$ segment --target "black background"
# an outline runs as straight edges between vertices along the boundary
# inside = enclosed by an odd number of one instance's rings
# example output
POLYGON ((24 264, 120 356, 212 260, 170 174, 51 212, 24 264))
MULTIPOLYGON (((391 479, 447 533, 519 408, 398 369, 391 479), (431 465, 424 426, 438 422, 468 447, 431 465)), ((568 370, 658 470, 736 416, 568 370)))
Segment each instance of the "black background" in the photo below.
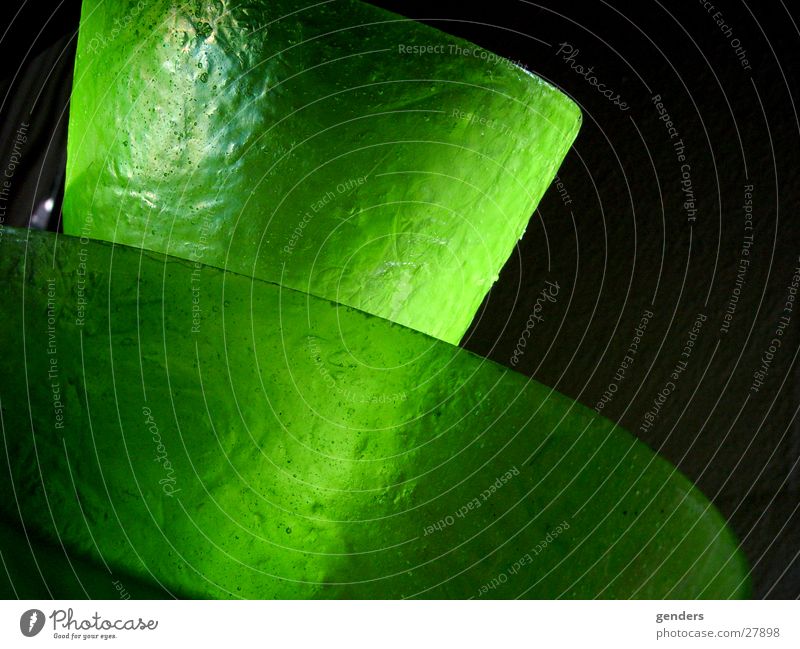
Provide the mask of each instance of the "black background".
MULTIPOLYGON (((567 205, 554 187, 549 191, 462 344, 471 350, 507 366, 545 279, 560 283, 558 301, 547 304, 516 369, 594 408, 618 368, 644 310, 654 312, 634 364, 603 411, 685 471, 729 519, 750 561, 756 597, 793 598, 800 596, 800 493, 797 362, 800 305, 796 305, 762 387, 752 392, 753 376, 775 332, 795 269, 800 266, 800 180, 800 122, 798 118, 798 11, 777 0, 767 2, 715 0, 711 11, 697 0, 626 2, 426 2, 397 0, 372 3, 430 24, 521 63, 575 98, 584 112, 584 127, 558 174, 571 201, 567 205), (708 316, 686 369, 652 427, 640 430, 643 419, 676 363, 698 313, 708 316), (681 166, 651 97, 659 94, 685 146, 697 211, 695 223, 688 222, 681 189, 681 166), (744 185, 753 184, 753 246, 729 332, 719 331, 736 282, 744 231, 744 185), (562 42, 579 51, 574 58, 630 106, 624 112, 605 98, 557 52, 562 42), (731 43, 736 38, 752 69, 744 69, 731 43)), ((56 218, 63 185, 67 108, 79 12, 78 2, 63 2, 54 9, 31 2, 6 4, 0 53, 0 155, 6 160, 19 125, 30 122, 29 139, 5 223, 24 226, 46 198, 54 198, 56 218)))

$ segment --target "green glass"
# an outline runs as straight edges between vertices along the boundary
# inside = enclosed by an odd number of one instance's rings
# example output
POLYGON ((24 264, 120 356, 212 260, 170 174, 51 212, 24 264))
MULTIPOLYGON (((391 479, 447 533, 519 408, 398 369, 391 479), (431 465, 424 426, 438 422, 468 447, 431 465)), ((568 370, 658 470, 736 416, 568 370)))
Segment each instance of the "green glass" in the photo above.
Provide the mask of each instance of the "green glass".
POLYGON ((545 386, 456 347, 363 312, 273 284, 150 252, 70 237, 5 228, 0 245, 0 270, 7 288, 0 306, 4 327, 0 368, 11 380, 0 383, 5 459, 0 475, 3 517, 83 561, 98 562, 181 597, 330 597, 729 598, 748 594, 748 570, 735 540, 717 511, 675 468, 611 422, 545 386))
POLYGON ((261 278, 367 311, 457 344, 520 236, 579 130, 582 114, 569 98, 538 77, 470 43, 361 2, 309 3, 293 0, 234 2, 174 2, 170 0, 84 0, 71 102, 64 221, 64 231, 158 251, 261 278))
POLYGON ((0 572, 0 599, 8 600, 13 599, 162 599, 169 596, 166 590, 160 588, 150 579, 142 580, 128 573, 119 566, 110 566, 94 559, 77 557, 58 542, 51 543, 39 537, 37 530, 29 527, 25 532, 19 524, 18 515, 10 515, 14 522, 0 520, 0 552, 3 558, 3 568, 0 572))

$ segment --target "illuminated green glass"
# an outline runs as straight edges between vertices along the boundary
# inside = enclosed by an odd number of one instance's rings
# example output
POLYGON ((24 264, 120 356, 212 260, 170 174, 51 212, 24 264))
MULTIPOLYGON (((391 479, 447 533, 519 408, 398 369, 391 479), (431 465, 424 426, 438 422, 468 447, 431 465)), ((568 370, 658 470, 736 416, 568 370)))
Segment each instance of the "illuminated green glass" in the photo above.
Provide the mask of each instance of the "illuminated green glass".
POLYGON ((472 44, 358 1, 312 4, 291 0, 223 3, 121 0, 84 0, 70 114, 64 225, 66 233, 93 237, 167 253, 265 279, 361 309, 457 344, 515 245, 575 137, 582 119, 572 100, 536 76, 472 44))
POLYGON ((7 288, 0 310, 4 324, 0 370, 11 380, 0 383, 5 459, 0 478, 3 517, 18 527, 20 514, 31 535, 65 545, 72 557, 95 562, 181 596, 270 598, 327 597, 728 598, 748 595, 747 568, 735 540, 717 511, 676 469, 611 422, 546 387, 459 348, 363 312, 276 285, 146 251, 51 234, 4 229, 0 247, 0 270, 7 288))

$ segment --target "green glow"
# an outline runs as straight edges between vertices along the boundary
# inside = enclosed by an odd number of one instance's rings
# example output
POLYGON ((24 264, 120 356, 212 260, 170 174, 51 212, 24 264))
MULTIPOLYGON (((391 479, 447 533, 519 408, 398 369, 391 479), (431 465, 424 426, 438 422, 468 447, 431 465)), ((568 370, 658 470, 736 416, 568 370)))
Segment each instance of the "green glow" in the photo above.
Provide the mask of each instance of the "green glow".
POLYGON ((55 597, 109 596, 109 583, 120 575, 133 596, 284 598, 746 597, 749 573, 737 543, 716 510, 676 469, 612 423, 548 388, 451 345, 461 338, 577 133, 581 114, 572 102, 545 82, 463 41, 356 1, 307 7, 297 2, 188 3, 84 0, 71 111, 64 229, 84 239, 3 229, 0 268, 10 293, 0 305, 6 331, 0 361, 3 375, 17 378, 0 384, 3 433, 9 471, 0 473, 3 548, 32 543, 16 570, 41 570, 55 597))
POLYGON ((30 533, 64 543, 73 557, 97 561, 186 597, 472 597, 503 574, 503 582, 482 597, 734 597, 747 595, 747 567, 720 515, 676 469, 607 420, 546 387, 450 345, 362 312, 271 284, 141 250, 5 228, 0 246, 0 271, 8 288, 0 307, 5 328, 0 361, 3 376, 16 378, 0 384, 4 442, 12 477, 0 471, 3 515, 18 526, 17 502, 30 533))
POLYGON ((343 1, 312 6, 293 0, 228 3, 194 3, 153 0, 141 11, 139 0, 84 0, 70 118, 64 225, 66 233, 88 236, 154 250, 259 277, 367 311, 456 344, 461 339, 577 134, 582 115, 574 102, 542 80, 470 43, 363 3, 343 1))

